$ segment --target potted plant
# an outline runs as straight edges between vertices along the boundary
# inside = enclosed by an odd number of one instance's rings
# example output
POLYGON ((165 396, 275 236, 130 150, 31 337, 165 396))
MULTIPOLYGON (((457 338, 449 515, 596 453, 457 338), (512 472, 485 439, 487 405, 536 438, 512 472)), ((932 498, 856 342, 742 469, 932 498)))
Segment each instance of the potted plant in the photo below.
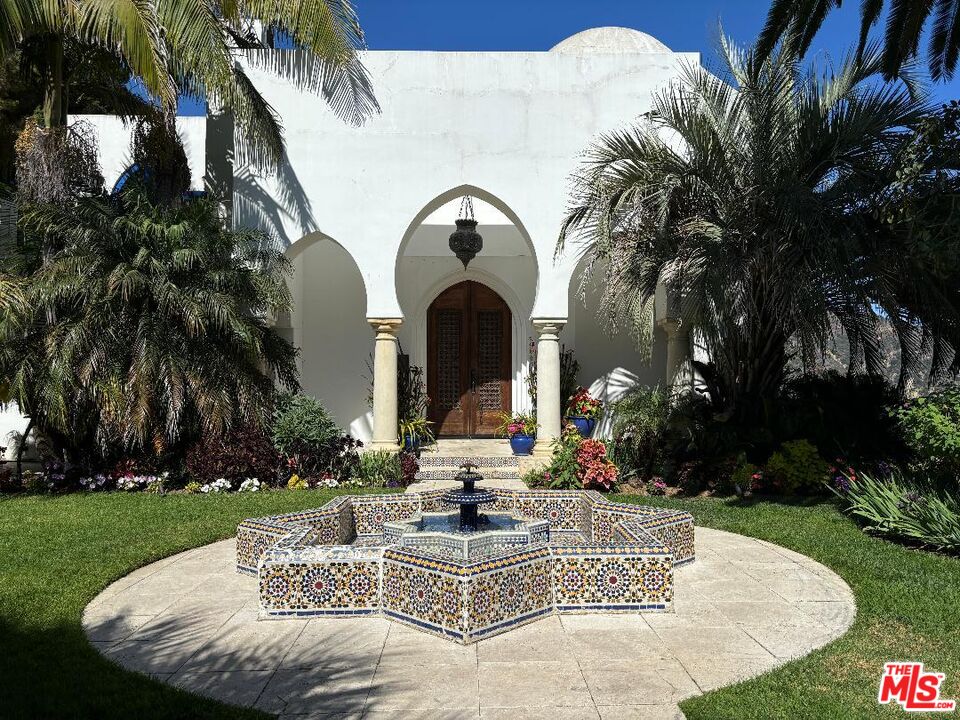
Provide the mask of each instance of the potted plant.
POLYGON ((416 452, 422 445, 432 443, 434 438, 431 428, 432 422, 420 416, 416 417, 402 419, 399 423, 399 441, 404 450, 411 452, 416 452))
POLYGON ((498 434, 509 437, 510 444, 514 455, 527 455, 531 453, 536 440, 536 431, 537 425, 535 415, 520 413, 515 414, 503 413, 501 417, 501 423, 498 429, 498 434))
POLYGON ((576 392, 570 399, 567 410, 567 420, 575 426, 581 437, 587 438, 591 436, 602 411, 602 402, 598 399, 591 396, 588 390, 582 387, 578 387, 576 392))

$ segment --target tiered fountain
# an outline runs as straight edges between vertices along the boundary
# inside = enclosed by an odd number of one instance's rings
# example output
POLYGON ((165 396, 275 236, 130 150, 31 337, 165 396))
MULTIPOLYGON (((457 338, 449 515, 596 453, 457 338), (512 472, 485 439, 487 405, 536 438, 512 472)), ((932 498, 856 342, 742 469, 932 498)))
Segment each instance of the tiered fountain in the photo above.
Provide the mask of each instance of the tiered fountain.
POLYGON ((383 615, 396 621, 467 644, 553 613, 666 611, 671 608, 673 566, 693 559, 693 521, 689 513, 611 502, 595 491, 520 491, 477 487, 483 479, 469 463, 455 476, 462 486, 456 490, 386 495, 339 496, 317 510, 243 521, 237 531, 237 570, 258 576, 261 617, 383 615))

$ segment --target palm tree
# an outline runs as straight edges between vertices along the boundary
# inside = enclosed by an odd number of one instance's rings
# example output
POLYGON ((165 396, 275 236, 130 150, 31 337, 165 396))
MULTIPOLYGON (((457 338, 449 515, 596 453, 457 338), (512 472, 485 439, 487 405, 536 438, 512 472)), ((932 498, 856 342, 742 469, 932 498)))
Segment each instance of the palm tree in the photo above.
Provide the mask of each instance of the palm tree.
POLYGON ((42 236, 43 244, 53 249, 47 262, 26 282, 26 303, 20 313, 5 313, 0 365, 11 369, 11 391, 16 402, 47 436, 60 439, 65 447, 160 451, 198 432, 221 433, 237 421, 264 420, 278 383, 296 389, 295 349, 269 327, 268 316, 288 311, 291 301, 285 280, 290 267, 283 253, 261 232, 226 230, 213 201, 202 199, 174 206, 154 205, 138 186, 114 198, 84 198, 71 205, 29 205, 22 214, 22 226, 27 236, 42 236))
MULTIPOLYGON (((904 66, 918 54, 921 37, 929 20, 933 17, 928 50, 928 62, 931 75, 935 80, 948 80, 952 78, 960 51, 960 0, 892 0, 886 20, 882 61, 883 75, 889 80, 898 76, 904 66)), ((763 29, 758 42, 758 53, 765 58, 782 38, 790 51, 801 54, 805 53, 829 12, 842 6, 843 0, 773 0, 763 29)), ((859 51, 865 49, 870 29, 878 22, 884 9, 885 0, 862 0, 859 51)))
POLYGON ((171 117, 180 94, 191 96, 233 113, 244 132, 240 134, 245 158, 261 166, 276 166, 282 159, 284 134, 273 110, 252 84, 236 57, 243 53, 249 62, 285 72, 303 90, 323 93, 336 113, 355 123, 378 109, 367 76, 356 55, 363 46, 363 36, 350 0, 295 0, 232 2, 167 0, 0 0, 0 55, 5 57, 27 45, 40 45, 31 56, 36 58, 46 86, 43 112, 45 127, 64 126, 67 118, 68 70, 65 64, 65 48, 70 42, 109 48, 171 117), (279 53, 267 50, 281 40, 302 50, 279 53), (263 41, 256 28, 268 28, 263 41))
POLYGON ((906 86, 867 82, 880 66, 877 52, 846 61, 835 75, 802 74, 791 52, 780 52, 763 62, 754 51, 740 51, 726 40, 723 49, 729 84, 697 66, 686 68, 678 82, 656 95, 650 117, 641 125, 606 135, 591 147, 576 182, 560 242, 580 240, 594 270, 603 273, 606 286, 603 308, 620 321, 649 315, 658 285, 665 284, 681 321, 706 349, 710 362, 696 363, 718 412, 749 424, 760 422, 763 405, 779 391, 794 352, 809 368, 821 357, 839 326, 852 342, 854 369, 862 362, 869 372, 882 367, 878 327, 890 321, 904 349, 905 367, 932 343, 941 347, 940 357, 960 366, 952 350, 960 347, 958 273, 938 276, 926 270, 935 264, 917 233, 900 231, 909 224, 887 222, 889 202, 903 205, 897 173, 916 136, 909 130, 924 118, 929 106, 906 86))

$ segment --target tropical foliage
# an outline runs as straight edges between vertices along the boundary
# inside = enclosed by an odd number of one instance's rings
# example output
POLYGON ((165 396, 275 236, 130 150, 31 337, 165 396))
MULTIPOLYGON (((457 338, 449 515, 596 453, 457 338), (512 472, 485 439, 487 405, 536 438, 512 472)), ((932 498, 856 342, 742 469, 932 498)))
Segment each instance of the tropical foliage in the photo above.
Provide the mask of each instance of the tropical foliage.
POLYGON ((81 0, 3 0, 0 4, 0 54, 5 58, 21 51, 42 78, 44 90, 43 115, 45 127, 66 125, 69 94, 71 48, 107 48, 170 116, 175 110, 180 95, 209 102, 217 111, 230 110, 243 130, 239 134, 241 159, 260 166, 278 166, 283 154, 282 126, 272 107, 261 96, 243 66, 253 66, 284 74, 298 89, 322 94, 340 116, 356 124, 377 109, 368 78, 356 55, 364 45, 363 36, 350 0, 324 0, 223 3, 208 2, 112 0, 85 2, 81 0), (276 47, 299 48, 285 52, 272 52, 276 47), (237 62, 237 53, 244 53, 246 62, 237 62))
POLYGON ((933 549, 955 553, 960 552, 960 500, 955 487, 947 490, 938 489, 936 483, 927 482, 896 473, 888 477, 880 477, 872 474, 862 473, 855 478, 845 477, 834 488, 844 509, 864 525, 869 532, 922 545, 933 549))
MULTIPOLYGON (((893 79, 917 56, 922 36, 929 24, 928 64, 932 78, 947 80, 953 77, 960 51, 960 0, 891 0, 885 22, 882 70, 887 79, 893 79)), ((842 0, 773 0, 758 44, 761 55, 766 56, 781 39, 791 51, 802 54, 806 52, 828 14, 842 5, 842 0)), ((861 54, 866 46, 871 28, 878 23, 887 4, 884 0, 864 0, 861 5, 861 21, 859 47, 861 54)))
POLYGON ((274 381, 291 388, 297 387, 294 349, 270 328, 267 316, 289 310, 290 298, 285 281, 289 263, 276 246, 260 232, 225 230, 214 201, 202 200, 171 206, 156 205, 137 187, 114 198, 88 197, 71 204, 38 204, 22 208, 21 225, 29 245, 44 248, 44 264, 25 281, 25 307, 3 315, 0 366, 10 369, 12 396, 44 433, 59 440, 66 450, 119 448, 159 452, 195 434, 220 435, 238 421, 262 420, 274 397, 274 381))
POLYGON ((885 220, 891 203, 903 208, 903 194, 914 196, 949 176, 957 157, 920 157, 917 184, 901 184, 898 173, 903 157, 915 157, 916 129, 931 112, 914 86, 872 83, 881 61, 875 52, 847 61, 833 74, 804 73, 791 52, 779 51, 766 61, 725 41, 723 54, 729 76, 725 82, 699 67, 686 68, 678 82, 656 95, 649 120, 636 127, 608 134, 591 147, 577 183, 560 242, 576 237, 605 280, 604 308, 620 321, 648 317, 658 286, 665 285, 678 314, 710 361, 694 362, 718 418, 749 428, 763 427, 766 407, 788 378, 788 361, 795 357, 802 367, 813 368, 840 329, 851 343, 851 370, 878 371, 881 364, 879 326, 889 321, 903 350, 901 376, 918 366, 923 349, 933 349, 933 374, 958 371, 960 284, 945 260, 957 254, 958 236, 938 237, 934 246, 905 225, 885 220))
POLYGON ((614 439, 611 453, 623 476, 628 477, 637 477, 644 480, 653 476, 666 451, 665 440, 670 410, 668 393, 660 389, 638 385, 633 387, 611 406, 611 414, 613 421, 612 434, 614 439))

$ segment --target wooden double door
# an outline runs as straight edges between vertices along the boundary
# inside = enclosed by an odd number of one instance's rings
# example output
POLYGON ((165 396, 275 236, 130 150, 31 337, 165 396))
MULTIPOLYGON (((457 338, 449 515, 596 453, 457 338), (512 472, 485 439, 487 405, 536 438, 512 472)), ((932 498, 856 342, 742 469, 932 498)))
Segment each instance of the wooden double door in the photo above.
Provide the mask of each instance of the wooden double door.
POLYGON ((501 297, 489 287, 475 281, 465 281, 447 289, 434 300, 428 311, 428 329, 427 392, 430 399, 428 415, 438 436, 469 437, 492 437, 500 421, 500 414, 511 410, 511 312, 501 297))

